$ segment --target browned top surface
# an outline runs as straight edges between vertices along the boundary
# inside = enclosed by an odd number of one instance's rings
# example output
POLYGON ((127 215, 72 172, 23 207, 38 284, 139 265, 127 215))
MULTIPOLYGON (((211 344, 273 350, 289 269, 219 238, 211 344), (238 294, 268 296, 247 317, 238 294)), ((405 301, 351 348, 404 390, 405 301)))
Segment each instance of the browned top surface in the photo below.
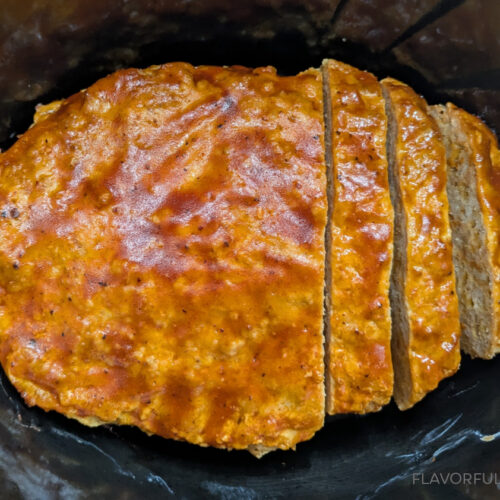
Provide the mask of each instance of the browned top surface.
POLYGON ((62 102, 39 109, 35 124, 0 160, 0 359, 9 377, 27 402, 93 423, 93 416, 102 421, 137 425, 147 432, 214 446, 242 448, 255 443, 286 448, 311 437, 324 421, 322 322, 324 239, 326 208, 321 82, 320 73, 312 70, 295 77, 279 78, 271 68, 260 69, 200 67, 179 63, 142 70, 120 71, 62 102))
POLYGON ((331 222, 331 334, 329 354, 329 372, 331 392, 327 406, 329 413, 367 412, 375 410, 388 402, 392 394, 393 380, 390 345, 391 329, 389 298, 389 282, 392 256, 393 214, 389 191, 385 144, 387 124, 384 101, 380 85, 374 76, 338 62, 329 61, 327 66, 332 105, 332 130, 334 177, 333 210, 331 222))
POLYGON ((468 140, 476 170, 478 197, 486 231, 487 243, 494 278, 493 287, 494 321, 495 327, 492 352, 500 352, 500 323, 498 319, 500 315, 500 190, 500 153, 496 136, 492 132, 480 119, 449 103, 447 107, 451 117, 458 120, 468 140))
MULTIPOLYGON (((460 361, 460 325, 453 264, 451 233, 448 214, 448 201, 446 191, 446 152, 437 124, 427 111, 427 103, 406 85, 390 78, 383 81, 391 100, 397 127, 395 165, 399 182, 406 235, 406 266, 404 290, 409 326, 409 337, 406 345, 411 382, 410 401, 400 402, 404 406, 410 406, 436 387, 441 379, 454 373, 458 368, 460 361)), ((395 334, 401 335, 400 325, 396 325, 395 334)))

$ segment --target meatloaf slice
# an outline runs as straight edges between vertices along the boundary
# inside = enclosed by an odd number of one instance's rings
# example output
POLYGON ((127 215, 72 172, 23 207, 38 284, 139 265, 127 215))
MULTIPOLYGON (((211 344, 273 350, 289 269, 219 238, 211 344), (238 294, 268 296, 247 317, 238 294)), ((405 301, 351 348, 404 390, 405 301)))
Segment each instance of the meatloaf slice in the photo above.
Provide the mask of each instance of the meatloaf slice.
POLYGON ((393 241, 393 214, 389 190, 386 150, 387 120, 381 86, 373 75, 336 61, 328 60, 323 63, 327 112, 329 128, 327 150, 331 175, 329 190, 331 210, 327 235, 327 303, 329 323, 326 330, 327 344, 327 410, 328 414, 345 413, 364 413, 378 410, 390 401, 393 389, 393 372, 390 347, 391 327, 389 288, 393 241))
POLYGON ((500 195, 500 154, 496 137, 480 119, 449 103, 447 106, 434 106, 432 110, 445 138, 447 150, 448 172, 447 190, 450 203, 450 216, 454 248, 453 255, 457 278, 457 289, 459 300, 463 350, 472 356, 489 359, 500 351, 500 195))
POLYGON ((390 119, 388 147, 391 194, 395 211, 395 236, 393 269, 391 277, 392 349, 395 375, 394 398, 399 408, 404 410, 412 406, 436 387, 442 379, 455 373, 460 364, 460 326, 452 254, 452 246, 446 187, 446 152, 438 126, 430 114, 425 100, 417 95, 410 87, 394 79, 388 78, 382 81, 390 119))

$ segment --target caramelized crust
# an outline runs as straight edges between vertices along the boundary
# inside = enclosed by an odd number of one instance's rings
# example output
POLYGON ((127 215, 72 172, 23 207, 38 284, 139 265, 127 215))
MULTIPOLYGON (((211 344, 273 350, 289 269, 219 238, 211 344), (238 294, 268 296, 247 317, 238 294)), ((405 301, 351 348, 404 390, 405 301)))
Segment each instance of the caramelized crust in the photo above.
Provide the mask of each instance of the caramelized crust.
POLYGON ((381 81, 386 91, 394 123, 393 160, 391 164, 391 177, 396 220, 394 263, 391 286, 391 304, 393 315, 393 359, 395 371, 395 384, 394 397, 399 409, 407 409, 423 398, 425 394, 436 388, 440 381, 456 372, 460 362, 460 326, 452 254, 452 247, 446 188, 446 153, 437 124, 427 111, 427 104, 409 86, 389 78, 381 81))
POLYGON ((323 424, 324 413, 322 317, 326 208, 321 76, 314 69, 293 77, 278 77, 272 68, 261 69, 198 67, 177 63, 141 70, 120 71, 68 99, 37 110, 36 123, 0 160, 0 358, 6 373, 28 404, 60 412, 90 425, 106 422, 135 425, 147 432, 200 444, 226 448, 267 447, 289 448, 313 435, 323 424))
POLYGON ((389 284, 392 254, 393 228, 393 214, 389 191, 385 142, 387 125, 381 86, 373 75, 335 61, 327 61, 324 66, 329 88, 330 99, 333 176, 333 208, 331 216, 330 259, 330 331, 328 341, 327 413, 363 413, 377 410, 391 399, 393 385, 393 375, 390 346, 391 326, 389 299, 389 284))

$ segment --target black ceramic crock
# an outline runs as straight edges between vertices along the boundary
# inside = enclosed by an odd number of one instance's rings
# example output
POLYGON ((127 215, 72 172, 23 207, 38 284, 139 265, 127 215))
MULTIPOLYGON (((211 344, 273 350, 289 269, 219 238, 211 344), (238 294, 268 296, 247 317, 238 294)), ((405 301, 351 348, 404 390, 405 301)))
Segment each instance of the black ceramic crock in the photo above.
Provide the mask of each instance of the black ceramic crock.
MULTIPOLYGON (((433 104, 450 100, 481 116, 490 127, 500 132, 500 0, 484 0, 157 0, 0 0, 0 147, 6 148, 30 125, 35 105, 70 95, 119 67, 140 66, 175 61, 205 64, 258 66, 272 64, 283 74, 292 74, 312 66, 318 67, 324 57, 336 58, 374 72, 378 77, 393 76, 410 84, 433 104)), ((263 498, 334 498, 479 499, 500 498, 500 359, 481 361, 463 357, 461 370, 411 410, 400 413, 393 403, 375 415, 329 418, 324 428, 310 441, 299 445, 296 451, 274 452, 259 460, 245 452, 225 452, 147 436, 134 429, 111 427, 91 429, 53 413, 27 407, 0 370, 0 499, 98 498, 102 499, 209 498, 241 500, 263 498)))

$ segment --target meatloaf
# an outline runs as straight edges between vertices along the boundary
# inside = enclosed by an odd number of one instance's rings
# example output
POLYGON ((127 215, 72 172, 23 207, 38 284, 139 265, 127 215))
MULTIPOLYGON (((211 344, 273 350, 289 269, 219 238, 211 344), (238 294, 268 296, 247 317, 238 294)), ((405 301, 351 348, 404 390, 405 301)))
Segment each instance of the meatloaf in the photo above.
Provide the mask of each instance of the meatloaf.
POLYGON ((465 352, 489 359, 499 350, 499 228, 500 156, 495 136, 478 119, 453 106, 431 108, 407 86, 390 78, 380 82, 371 74, 336 61, 325 61, 321 70, 311 69, 294 76, 279 76, 274 68, 196 67, 182 63, 119 71, 66 99, 38 107, 33 125, 0 159, 0 363, 27 404, 56 411, 88 425, 131 424, 149 433, 205 446, 248 450, 259 456, 271 450, 293 448, 323 427, 325 414, 364 413, 380 410, 393 396, 400 409, 407 409, 458 368, 461 329, 465 352))
POLYGON ((272 448, 293 448, 297 442, 309 439, 324 423, 323 317, 324 233, 327 212, 321 72, 314 69, 292 77, 279 77, 273 69, 198 67, 176 62, 143 70, 122 70, 67 99, 38 109, 34 124, 0 160, 0 359, 7 375, 29 405, 57 411, 89 425, 108 423, 135 425, 147 432, 202 445, 250 450, 257 454, 272 448))

